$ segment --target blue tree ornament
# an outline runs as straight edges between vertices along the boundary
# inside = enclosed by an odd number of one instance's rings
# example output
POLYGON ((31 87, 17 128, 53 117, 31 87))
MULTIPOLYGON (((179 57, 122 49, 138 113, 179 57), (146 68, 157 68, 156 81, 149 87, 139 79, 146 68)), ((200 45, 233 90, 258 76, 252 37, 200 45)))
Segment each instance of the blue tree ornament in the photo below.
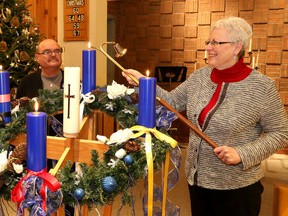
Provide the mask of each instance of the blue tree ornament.
POLYGON ((79 201, 83 199, 85 195, 85 191, 81 188, 77 188, 74 192, 74 194, 75 198, 79 201))
POLYGON ((127 165, 132 165, 134 162, 133 158, 131 154, 127 154, 129 155, 125 155, 123 159, 124 163, 127 165))
POLYGON ((106 176, 108 177, 103 178, 102 183, 102 187, 104 191, 108 193, 112 193, 117 187, 117 183, 114 177, 110 176, 106 176))

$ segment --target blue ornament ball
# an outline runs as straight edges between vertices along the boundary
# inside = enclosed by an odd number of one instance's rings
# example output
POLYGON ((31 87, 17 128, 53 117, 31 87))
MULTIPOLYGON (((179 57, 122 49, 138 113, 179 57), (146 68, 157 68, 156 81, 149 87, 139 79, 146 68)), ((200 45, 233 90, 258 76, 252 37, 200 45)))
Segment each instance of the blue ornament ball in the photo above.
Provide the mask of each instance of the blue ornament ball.
POLYGON ((117 187, 117 183, 114 177, 110 176, 106 176, 108 177, 103 178, 102 183, 102 187, 104 191, 108 193, 112 193, 117 187))
POLYGON ((134 162, 133 158, 131 154, 127 154, 129 155, 125 155, 123 159, 123 160, 126 165, 130 165, 134 163, 134 162))
POLYGON ((83 199, 85 195, 85 191, 81 188, 77 188, 74 192, 74 194, 75 198, 79 201, 83 199))

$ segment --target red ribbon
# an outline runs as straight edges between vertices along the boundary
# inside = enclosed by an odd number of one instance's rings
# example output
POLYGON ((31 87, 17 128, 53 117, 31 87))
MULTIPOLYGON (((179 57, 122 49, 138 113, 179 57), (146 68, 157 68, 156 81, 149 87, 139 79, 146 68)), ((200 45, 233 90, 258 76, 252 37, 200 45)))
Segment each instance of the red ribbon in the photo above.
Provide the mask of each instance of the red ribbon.
POLYGON ((43 183, 40 192, 40 194, 43 199, 42 208, 43 206, 44 211, 46 211, 46 187, 48 187, 52 192, 56 192, 59 188, 60 190, 60 183, 55 177, 50 174, 46 172, 46 168, 41 171, 37 172, 32 171, 28 171, 27 175, 22 178, 17 184, 11 192, 11 200, 18 203, 18 208, 24 199, 24 194, 22 186, 22 182, 29 178, 29 177, 34 176, 38 177, 43 179, 43 183))

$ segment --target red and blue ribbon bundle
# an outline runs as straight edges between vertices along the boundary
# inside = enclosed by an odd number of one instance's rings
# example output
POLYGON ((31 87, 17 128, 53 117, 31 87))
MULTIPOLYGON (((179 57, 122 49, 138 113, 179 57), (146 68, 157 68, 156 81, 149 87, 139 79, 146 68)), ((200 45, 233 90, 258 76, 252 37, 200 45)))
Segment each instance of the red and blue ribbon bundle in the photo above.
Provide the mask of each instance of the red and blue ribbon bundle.
POLYGON ((49 215, 57 210, 60 205, 62 201, 63 196, 60 187, 60 183, 55 177, 50 174, 46 172, 46 169, 38 172, 29 171, 26 176, 23 177, 17 184, 11 192, 11 200, 18 203, 18 207, 17 216, 22 216, 24 213, 24 208, 30 209, 30 215, 37 216, 44 216, 49 215))

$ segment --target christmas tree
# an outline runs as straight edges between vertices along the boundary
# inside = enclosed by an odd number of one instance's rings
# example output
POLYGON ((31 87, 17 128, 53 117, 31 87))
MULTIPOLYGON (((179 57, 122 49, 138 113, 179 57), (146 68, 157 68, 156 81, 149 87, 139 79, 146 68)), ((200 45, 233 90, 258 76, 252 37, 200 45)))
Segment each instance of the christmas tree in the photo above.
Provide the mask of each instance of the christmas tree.
POLYGON ((0 0, 0 65, 2 65, 3 70, 6 70, 10 72, 10 88, 16 87, 19 81, 30 72, 35 70, 37 68, 37 64, 34 60, 34 54, 36 50, 36 47, 40 38, 39 30, 36 25, 33 21, 30 15, 27 4, 27 0, 0 0))

